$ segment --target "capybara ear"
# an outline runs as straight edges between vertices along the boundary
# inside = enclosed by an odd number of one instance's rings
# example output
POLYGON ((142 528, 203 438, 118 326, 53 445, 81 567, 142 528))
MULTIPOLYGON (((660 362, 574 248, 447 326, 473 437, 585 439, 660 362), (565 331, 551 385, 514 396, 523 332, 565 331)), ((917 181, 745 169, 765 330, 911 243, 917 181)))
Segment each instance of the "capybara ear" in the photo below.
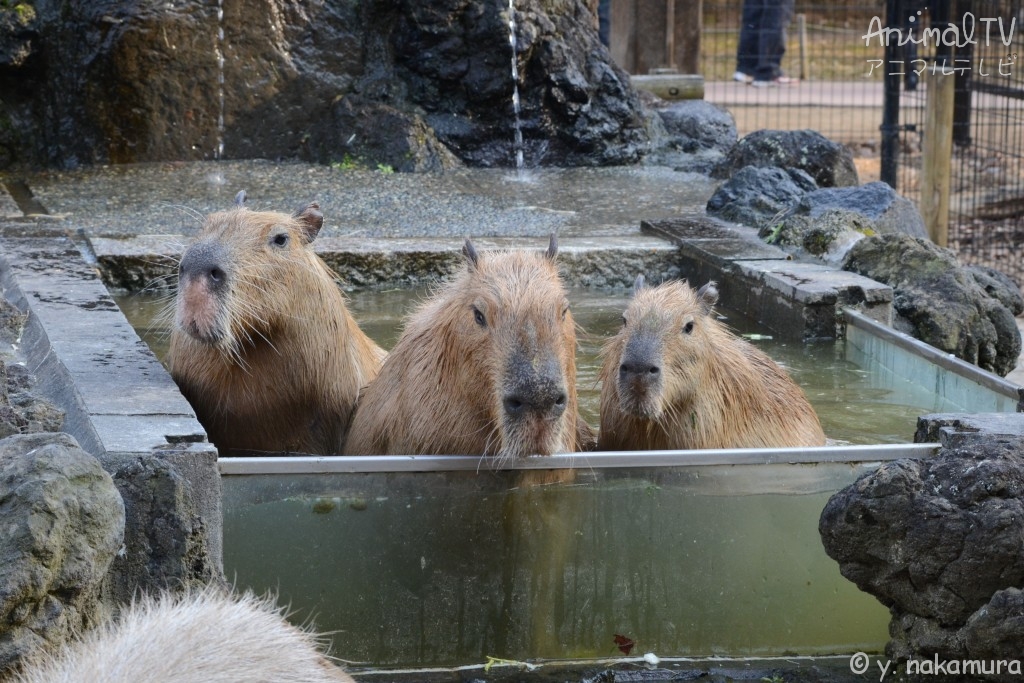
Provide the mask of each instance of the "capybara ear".
POLYGON ((549 245, 545 255, 549 260, 554 261, 556 257, 558 248, 557 236, 553 231, 550 236, 549 245))
POLYGON ((235 195, 234 202, 237 207, 243 207, 245 201, 247 197, 245 190, 241 190, 235 195))
POLYGON ((633 295, 646 287, 647 285, 644 275, 641 272, 636 278, 633 285, 633 295))
POLYGON ((478 254, 472 241, 468 238, 467 238, 463 247, 462 252, 466 259, 471 268, 476 268, 478 264, 478 254))
POLYGON ((307 205, 296 210, 293 216, 299 223, 307 243, 311 242, 315 239, 323 225, 324 218, 320 210, 318 203, 312 202, 307 205))
POLYGON ((717 303, 719 294, 716 285, 715 281, 709 281, 697 291, 697 295, 706 314, 711 314, 714 306, 717 303))

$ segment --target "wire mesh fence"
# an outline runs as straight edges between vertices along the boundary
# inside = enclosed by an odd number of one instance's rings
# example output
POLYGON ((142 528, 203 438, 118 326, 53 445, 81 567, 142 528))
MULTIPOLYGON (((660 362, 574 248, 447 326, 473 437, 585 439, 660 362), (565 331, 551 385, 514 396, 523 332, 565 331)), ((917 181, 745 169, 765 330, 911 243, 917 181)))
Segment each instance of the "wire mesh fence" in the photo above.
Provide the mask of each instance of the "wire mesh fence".
POLYGON ((922 152, 929 78, 956 77, 953 157, 949 211, 949 243, 965 262, 994 266, 1024 283, 1024 117, 1024 0, 902 0, 897 12, 901 31, 914 38, 896 52, 899 62, 885 62, 886 33, 886 3, 796 3, 782 63, 786 75, 800 80, 797 84, 757 88, 733 80, 742 8, 741 0, 705 0, 701 63, 707 100, 727 107, 734 115, 741 135, 763 128, 788 129, 812 128, 852 149, 862 182, 879 179, 884 78, 887 72, 899 70, 899 128, 897 191, 915 201, 920 200, 922 152), (935 59, 937 43, 953 43, 948 60, 940 65, 935 59), (947 12, 958 33, 926 33, 926 29, 946 29, 942 15, 947 12))

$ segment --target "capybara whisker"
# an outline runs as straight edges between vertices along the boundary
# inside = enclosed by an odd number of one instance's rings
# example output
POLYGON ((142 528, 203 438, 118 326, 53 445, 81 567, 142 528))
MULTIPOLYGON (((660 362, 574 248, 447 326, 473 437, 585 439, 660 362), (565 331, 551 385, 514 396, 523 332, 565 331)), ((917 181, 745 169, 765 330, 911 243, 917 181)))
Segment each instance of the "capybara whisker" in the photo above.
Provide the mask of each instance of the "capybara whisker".
POLYGON ((809 446, 825 445, 825 438, 817 417, 801 390, 777 363, 747 341, 731 333, 712 312, 718 295, 713 282, 696 291, 684 282, 671 282, 649 288, 638 277, 633 299, 625 310, 623 329, 602 347, 601 392, 601 421, 598 448, 602 450, 642 450, 809 446))
POLYGON ((592 433, 577 413, 575 354, 575 326, 555 263, 557 244, 553 236, 547 251, 478 252, 470 239, 464 245, 465 266, 453 280, 443 285, 409 317, 400 338, 386 360, 377 378, 366 387, 355 414, 346 447, 347 454, 477 454, 495 456, 495 463, 533 454, 542 455, 576 450, 592 433))
POLYGON ((385 353, 360 330, 348 311, 335 275, 313 251, 312 244, 324 222, 318 206, 312 203, 293 214, 249 211, 237 199, 235 208, 207 216, 201 232, 179 260, 175 316, 168 359, 169 368, 214 443, 221 449, 255 450, 328 454, 340 452, 359 391, 377 372, 385 353))

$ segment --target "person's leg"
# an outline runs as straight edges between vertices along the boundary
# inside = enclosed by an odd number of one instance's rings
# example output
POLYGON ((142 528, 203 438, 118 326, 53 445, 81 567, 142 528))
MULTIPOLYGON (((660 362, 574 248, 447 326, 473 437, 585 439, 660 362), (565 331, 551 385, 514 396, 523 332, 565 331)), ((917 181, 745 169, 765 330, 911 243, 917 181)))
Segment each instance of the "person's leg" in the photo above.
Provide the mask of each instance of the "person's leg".
POLYGON ((761 15, 761 21, 759 33, 758 58, 757 66, 754 74, 755 82, 771 82, 782 76, 781 61, 785 51, 785 29, 792 11, 792 4, 787 0, 764 0, 764 9, 761 15))
POLYGON ((754 75, 758 61, 759 31, 764 0, 744 0, 741 15, 739 40, 737 50, 737 73, 750 77, 754 75))

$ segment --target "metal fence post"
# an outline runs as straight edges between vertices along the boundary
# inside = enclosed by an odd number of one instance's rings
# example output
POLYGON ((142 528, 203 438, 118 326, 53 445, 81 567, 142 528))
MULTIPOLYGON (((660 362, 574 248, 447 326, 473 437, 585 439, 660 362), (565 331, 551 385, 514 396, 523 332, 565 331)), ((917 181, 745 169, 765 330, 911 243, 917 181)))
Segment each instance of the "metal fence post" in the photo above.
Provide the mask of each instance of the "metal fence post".
MULTIPOLYGON (((883 114, 880 128, 881 140, 880 180, 886 183, 895 189, 897 185, 899 142, 900 78, 903 71, 901 67, 901 54, 898 40, 887 35, 885 39, 884 53, 885 65, 883 100, 883 114)), ((886 20, 885 24, 888 29, 901 27, 900 14, 903 4, 902 0, 886 0, 886 20)))

